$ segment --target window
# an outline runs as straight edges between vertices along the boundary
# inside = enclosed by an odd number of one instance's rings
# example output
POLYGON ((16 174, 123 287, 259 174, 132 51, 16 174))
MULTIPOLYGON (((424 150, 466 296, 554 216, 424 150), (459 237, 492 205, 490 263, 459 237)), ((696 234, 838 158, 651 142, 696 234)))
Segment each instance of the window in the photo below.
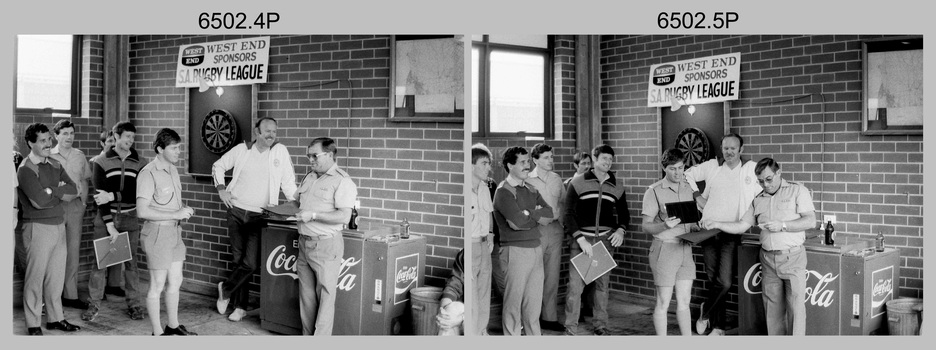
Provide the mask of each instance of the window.
POLYGON ((552 136, 551 81, 551 49, 549 37, 545 35, 477 35, 473 37, 472 54, 472 137, 530 136, 548 138, 552 136))
POLYGON ((16 40, 16 59, 15 64, 16 76, 15 93, 16 113, 24 113, 49 112, 73 115, 79 115, 80 73, 80 41, 77 36, 65 35, 17 35, 16 40))

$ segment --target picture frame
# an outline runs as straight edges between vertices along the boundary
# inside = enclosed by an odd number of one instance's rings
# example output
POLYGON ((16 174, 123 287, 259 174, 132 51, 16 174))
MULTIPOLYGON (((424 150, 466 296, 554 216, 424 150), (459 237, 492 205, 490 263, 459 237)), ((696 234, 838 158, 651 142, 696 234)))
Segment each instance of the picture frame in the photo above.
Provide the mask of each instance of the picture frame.
POLYGON ((389 120, 393 122, 431 122, 464 123, 464 74, 465 64, 463 35, 391 35, 390 40, 391 61, 390 80, 389 120))
POLYGON ((923 107, 924 103, 923 88, 923 36, 902 36, 873 39, 862 41, 862 135, 923 135, 923 107))

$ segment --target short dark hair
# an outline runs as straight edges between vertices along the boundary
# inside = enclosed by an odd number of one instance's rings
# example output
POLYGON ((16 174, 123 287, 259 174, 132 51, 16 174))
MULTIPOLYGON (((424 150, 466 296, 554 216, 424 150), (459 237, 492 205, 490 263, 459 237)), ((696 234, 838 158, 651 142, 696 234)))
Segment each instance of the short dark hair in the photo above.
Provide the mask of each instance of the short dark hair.
POLYGON ((48 127, 42 123, 33 123, 26 127, 24 134, 24 138, 27 143, 27 147, 31 148, 28 143, 36 143, 38 138, 38 134, 43 133, 48 133, 49 131, 48 127))
POLYGON ((771 167, 772 172, 776 173, 780 169, 780 165, 774 159, 770 158, 764 158, 757 162, 755 169, 755 174, 760 175, 767 167, 771 167))
POLYGON ((317 144, 321 144, 323 151, 327 152, 332 153, 334 159, 337 154, 338 149, 335 140, 331 138, 327 137, 320 137, 312 140, 308 147, 310 148, 317 144))
POLYGON ((62 119, 57 122, 56 123, 53 127, 53 131, 55 135, 58 135, 62 129, 71 127, 75 131, 77 132, 77 128, 70 120, 66 119, 62 119))
POLYGON ((123 121, 118 123, 112 128, 115 138, 119 137, 125 132, 130 132, 137 133, 134 125, 128 121, 123 121))
POLYGON ((502 164, 505 170, 509 173, 508 164, 516 164, 519 156, 528 154, 527 150, 522 147, 517 146, 511 147, 506 149, 502 160, 502 164))
POLYGON ((113 137, 114 133, 113 130, 108 130, 101 132, 101 133, 99 137, 99 142, 102 143, 106 143, 107 138, 112 137, 113 137))
POLYGON ((587 156, 590 160, 591 159, 591 155, 586 152, 582 151, 574 154, 572 160, 573 158, 573 165, 578 166, 580 162, 586 158, 587 156))
POLYGON ((535 159, 539 159, 540 155, 547 152, 551 152, 552 151, 552 147, 544 143, 538 143, 533 146, 533 147, 531 151, 531 157, 535 159))
POLYGON ((167 147, 173 144, 181 142, 181 139, 177 132, 171 129, 167 128, 163 128, 156 133, 155 138, 153 142, 153 150, 158 154, 160 153, 157 148, 163 148, 163 151, 167 147))
POLYGON ((271 117, 260 117, 262 118, 258 119, 254 126, 254 128, 260 128, 261 123, 268 120, 274 122, 274 124, 278 125, 277 120, 271 117))
POLYGON ((471 147, 471 164, 476 164, 482 158, 486 158, 490 160, 492 157, 490 150, 487 147, 480 143, 477 143, 471 147))
POLYGON ((685 154, 680 150, 676 148, 670 148, 665 151, 661 156, 661 160, 660 161, 663 167, 664 168, 677 163, 685 161, 685 154))
POLYGON ((743 147, 744 143, 743 139, 739 134, 735 133, 728 133, 722 137, 722 141, 730 137, 734 137, 734 138, 738 139, 739 143, 739 147, 743 147))
POLYGON ((593 160, 599 158, 600 153, 601 154, 610 154, 613 158, 615 155, 613 149, 609 146, 605 144, 595 146, 592 151, 593 160))

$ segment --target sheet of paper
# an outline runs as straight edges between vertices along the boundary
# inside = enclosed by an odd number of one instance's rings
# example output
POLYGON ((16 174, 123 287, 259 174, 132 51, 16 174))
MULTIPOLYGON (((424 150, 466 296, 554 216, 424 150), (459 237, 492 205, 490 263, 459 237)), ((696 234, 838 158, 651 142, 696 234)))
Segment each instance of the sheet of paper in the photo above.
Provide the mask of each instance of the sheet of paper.
POLYGON ((455 96, 451 94, 433 94, 429 95, 415 95, 415 113, 453 113, 455 108, 455 96))

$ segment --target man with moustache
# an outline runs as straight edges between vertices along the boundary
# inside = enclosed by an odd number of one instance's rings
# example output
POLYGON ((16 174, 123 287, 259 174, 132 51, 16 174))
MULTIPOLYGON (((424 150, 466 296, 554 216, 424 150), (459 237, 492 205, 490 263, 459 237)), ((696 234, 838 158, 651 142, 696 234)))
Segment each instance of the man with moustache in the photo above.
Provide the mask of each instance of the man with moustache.
MULTIPOLYGON (((127 232, 131 251, 136 253, 140 237, 140 223, 136 213, 136 182, 139 172, 147 163, 132 146, 136 130, 130 122, 124 121, 116 124, 113 128, 115 139, 115 146, 105 153, 104 157, 97 158, 93 166, 92 182, 97 192, 93 197, 98 205, 98 211, 107 232, 95 233, 95 239, 109 235, 114 242, 120 232, 127 232)), ((139 277, 139 259, 134 258, 123 263, 126 295, 126 300, 128 307, 127 313, 132 320, 139 320, 145 318, 144 305, 139 277)), ((82 320, 92 321, 99 312, 100 304, 104 294, 105 280, 105 269, 98 269, 96 265, 92 266, 89 284, 89 308, 82 313, 82 320)))
POLYGON ((754 199, 740 220, 731 222, 708 219, 703 220, 702 227, 706 229, 717 229, 727 233, 739 234, 748 230, 751 226, 758 225, 761 229, 759 240, 761 245, 759 256, 762 267, 762 285, 768 335, 805 335, 805 320, 806 316, 805 299, 807 254, 803 246, 805 239, 805 230, 815 227, 815 210, 809 190, 801 184, 787 181, 781 178, 780 164, 770 158, 765 158, 756 163, 755 171, 759 185, 764 189, 754 199))
POLYGON ((592 163, 591 155, 587 152, 583 151, 582 152, 578 152, 573 155, 573 160, 572 164, 574 169, 576 170, 574 175, 563 182, 566 189, 574 177, 583 174, 591 169, 592 163))
MULTIPOLYGON (((762 188, 756 183, 755 162, 751 161, 742 162, 743 138, 737 134, 731 133, 722 138, 722 150, 723 160, 712 159, 687 169, 684 173, 688 183, 694 192, 698 193, 697 181, 705 181, 705 189, 698 197, 697 202, 702 212, 702 220, 727 221, 738 221, 762 188)), ((696 333, 703 334, 711 323, 712 329, 709 335, 714 336, 724 335, 727 326, 726 303, 733 279, 739 236, 721 233, 701 243, 706 276, 708 280, 705 300, 700 306, 700 316, 696 323, 696 333)))
MULTIPOLYGON (((614 172, 610 170, 613 163, 614 150, 609 145, 599 145, 593 149, 594 164, 592 170, 573 178, 567 191, 563 205, 565 233, 572 237, 570 258, 582 252, 592 257, 592 245, 597 242, 614 247, 620 246, 624 240, 624 234, 630 218, 623 184, 618 184, 614 172)), ((580 298, 585 285, 584 280, 576 272, 571 272, 568 292, 565 305, 565 335, 576 335, 579 318, 580 298)), ((607 325, 608 319, 607 309, 610 274, 606 273, 594 281, 595 287, 594 291, 593 322, 595 335, 608 335, 607 325)))
POLYGON ((63 306, 81 309, 87 308, 85 304, 78 299, 77 278, 79 263, 79 251, 81 240, 83 218, 85 211, 88 188, 88 181, 91 176, 91 170, 83 152, 73 146, 77 128, 69 119, 62 119, 54 125, 53 130, 57 144, 51 151, 51 157, 60 163, 78 188, 78 198, 63 203, 65 214, 66 242, 67 251, 64 289, 62 297, 63 306))
POLYGON ((337 166, 336 158, 338 149, 335 140, 327 137, 321 137, 312 140, 307 150, 312 169, 304 178, 297 191, 300 212, 296 216, 299 223, 299 251, 296 267, 299 278, 300 303, 299 305, 303 335, 331 335, 333 329, 338 276, 344 250, 341 226, 349 222, 357 194, 356 186, 348 173, 337 166))
POLYGON ((541 328, 559 332, 564 331, 564 326, 558 322, 557 305, 559 282, 560 262, 563 239, 563 229, 558 219, 560 215, 559 202, 566 192, 561 179, 553 170, 554 165, 552 147, 544 143, 539 143, 533 146, 531 154, 535 168, 530 173, 527 182, 536 189, 553 210, 553 214, 547 225, 539 226, 541 237, 541 246, 543 250, 543 260, 544 278, 542 306, 540 320, 541 328))
POLYGON ((23 242, 26 252, 27 263, 25 272, 23 293, 26 324, 29 335, 43 335, 40 326, 42 315, 43 301, 48 314, 46 328, 72 332, 81 329, 65 320, 61 300, 66 262, 66 235, 64 221, 64 203, 73 200, 78 193, 77 187, 60 163, 50 158, 52 146, 52 137, 47 126, 37 122, 26 128, 24 137, 30 152, 17 171, 17 191, 20 207, 23 211, 23 242))
POLYGON ((492 169, 491 153, 484 145, 479 143, 471 147, 472 172, 471 189, 466 200, 466 204, 469 208, 469 221, 468 232, 470 236, 472 247, 472 270, 471 283, 474 299, 471 304, 470 316, 469 321, 472 327, 469 331, 476 335, 487 335, 487 326, 489 321, 492 274, 492 261, 491 254, 494 246, 492 222, 493 203, 486 182, 492 169))
POLYGON ((502 163, 509 176, 501 182, 495 193, 494 200, 494 218, 499 228, 501 249, 500 260, 506 271, 506 281, 502 320, 504 335, 521 335, 521 326, 527 335, 541 335, 539 320, 543 293, 543 252, 541 247, 539 226, 548 224, 552 220, 553 210, 536 189, 526 183, 530 172, 530 156, 524 147, 510 147, 505 151, 502 163))
POLYGON ((212 175, 221 200, 227 208, 227 223, 234 267, 227 279, 218 283, 218 299, 216 303, 217 311, 221 314, 225 313, 229 303, 233 302, 234 310, 227 319, 238 322, 246 315, 249 293, 249 282, 259 263, 259 235, 265 223, 262 219, 262 208, 277 205, 281 190, 288 200, 293 200, 297 189, 293 165, 286 146, 276 142, 277 123, 274 118, 265 117, 259 119, 254 126, 254 142, 250 144, 246 142, 239 144, 227 152, 212 165, 212 175), (233 175, 230 183, 225 184, 225 172, 233 168, 233 175))
POLYGON ((142 241, 150 275, 150 283, 146 301, 147 310, 153 329, 153 335, 172 335, 193 336, 198 334, 189 331, 179 323, 178 316, 179 292, 183 278, 182 271, 186 253, 186 248, 182 239, 180 221, 189 219, 195 212, 192 208, 184 205, 181 200, 182 192, 179 174, 174 164, 178 163, 181 152, 181 138, 173 129, 163 128, 155 136, 153 147, 157 155, 154 161, 146 165, 140 172, 137 182, 136 205, 139 218, 145 220, 141 231, 142 241), (165 288, 166 309, 168 321, 164 329, 160 325, 160 296, 165 288))

